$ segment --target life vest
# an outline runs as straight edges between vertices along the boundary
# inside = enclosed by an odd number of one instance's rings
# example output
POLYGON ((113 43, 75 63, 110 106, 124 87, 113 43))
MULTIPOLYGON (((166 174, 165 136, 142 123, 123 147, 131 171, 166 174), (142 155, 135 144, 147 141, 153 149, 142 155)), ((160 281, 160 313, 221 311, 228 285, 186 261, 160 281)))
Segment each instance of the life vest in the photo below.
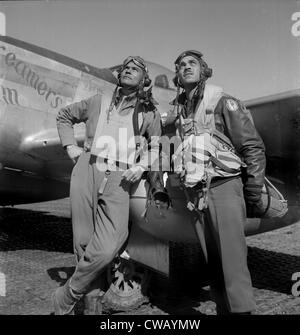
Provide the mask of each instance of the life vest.
POLYGON ((196 108, 193 119, 184 119, 181 114, 179 116, 177 133, 181 138, 181 142, 173 154, 174 171, 183 176, 183 182, 186 187, 192 187, 202 181, 210 180, 215 177, 229 177, 241 174, 241 167, 245 165, 237 154, 229 138, 216 129, 215 122, 214 111, 220 99, 224 94, 222 88, 212 85, 206 85, 205 88, 203 98, 196 108))
POLYGON ((145 116, 145 113, 140 104, 136 105, 131 113, 123 117, 119 116, 115 107, 113 108, 113 112, 109 122, 107 120, 107 112, 113 97, 112 92, 107 92, 101 96, 101 104, 97 123, 95 133, 92 139, 91 150, 92 155, 96 156, 99 160, 101 168, 105 168, 102 162, 104 160, 108 163, 108 167, 115 171, 115 165, 125 170, 130 167, 136 162, 138 162, 146 149, 146 140, 140 133, 140 129, 143 124, 145 116))

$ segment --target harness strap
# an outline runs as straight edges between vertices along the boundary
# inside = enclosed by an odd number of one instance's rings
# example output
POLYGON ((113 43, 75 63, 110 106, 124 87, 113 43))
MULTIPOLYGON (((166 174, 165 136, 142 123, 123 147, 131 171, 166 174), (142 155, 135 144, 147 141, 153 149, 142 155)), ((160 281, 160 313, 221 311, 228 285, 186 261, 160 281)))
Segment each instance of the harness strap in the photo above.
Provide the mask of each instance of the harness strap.
POLYGON ((216 137, 227 146, 229 150, 231 150, 235 151, 234 147, 229 138, 224 134, 218 130, 216 129, 211 129, 210 132, 212 135, 216 137))
POLYGON ((230 168, 228 167, 216 158, 212 156, 210 156, 210 159, 213 163, 214 164, 223 170, 228 173, 237 173, 241 170, 238 169, 236 169, 230 168))
POLYGON ((134 111, 132 115, 132 119, 133 125, 134 136, 138 136, 140 135, 140 131, 138 122, 139 106, 140 105, 138 101, 137 101, 134 111))
POLYGON ((200 182, 203 184, 202 192, 203 196, 201 197, 198 196, 198 210, 202 211, 203 210, 207 208, 208 204, 208 193, 211 183, 211 179, 212 179, 210 175, 208 174, 206 174, 206 180, 200 182))

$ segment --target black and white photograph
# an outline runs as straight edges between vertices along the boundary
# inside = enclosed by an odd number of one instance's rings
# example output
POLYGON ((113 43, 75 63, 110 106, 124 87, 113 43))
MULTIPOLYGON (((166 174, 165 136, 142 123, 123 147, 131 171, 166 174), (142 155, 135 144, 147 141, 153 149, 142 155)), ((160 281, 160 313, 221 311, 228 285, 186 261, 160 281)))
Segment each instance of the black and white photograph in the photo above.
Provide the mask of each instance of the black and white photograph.
POLYGON ((237 317, 251 322, 252 316, 300 316, 300 1, 294 0, 85 0, 47 0, 43 1, 0 1, 0 315, 98 315, 97 329, 118 334, 140 330, 190 332, 201 329, 201 318, 237 317), (145 319, 121 319, 144 315, 145 319))

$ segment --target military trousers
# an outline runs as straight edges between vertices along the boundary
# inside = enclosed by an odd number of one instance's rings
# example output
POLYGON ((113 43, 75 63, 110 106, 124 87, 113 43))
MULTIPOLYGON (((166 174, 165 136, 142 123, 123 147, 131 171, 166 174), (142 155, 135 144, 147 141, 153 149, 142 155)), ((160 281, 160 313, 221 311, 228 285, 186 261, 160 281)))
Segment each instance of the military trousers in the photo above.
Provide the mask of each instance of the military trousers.
POLYGON ((129 199, 130 183, 122 181, 122 175, 123 171, 112 171, 108 174, 97 169, 95 162, 92 162, 90 153, 83 152, 73 169, 71 179, 70 194, 73 235, 74 252, 76 256, 77 263, 75 271, 70 280, 70 286, 74 291, 84 294, 88 293, 93 283, 105 268, 114 258, 125 242, 128 236, 129 204, 129 199), (106 176, 107 181, 102 194, 98 194, 99 187, 106 176))
POLYGON ((244 228, 246 224, 246 211, 243 193, 243 186, 240 178, 234 178, 218 186, 211 188, 208 193, 208 207, 200 224, 202 229, 199 231, 204 235, 200 239, 207 263, 210 286, 212 295, 217 305, 217 311, 224 314, 231 313, 240 313, 253 311, 256 307, 254 299, 251 278, 247 264, 247 247, 244 232, 244 228))

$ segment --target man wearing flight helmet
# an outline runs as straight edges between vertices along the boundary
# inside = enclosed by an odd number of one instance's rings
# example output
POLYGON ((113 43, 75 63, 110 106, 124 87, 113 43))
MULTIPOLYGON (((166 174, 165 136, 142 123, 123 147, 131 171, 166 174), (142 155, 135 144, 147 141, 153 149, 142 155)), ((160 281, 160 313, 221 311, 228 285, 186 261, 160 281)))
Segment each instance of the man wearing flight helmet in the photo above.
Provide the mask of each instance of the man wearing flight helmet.
MULTIPOLYGON (((57 117, 57 126, 61 141, 69 156, 76 164, 72 170, 70 193, 74 248, 77 265, 74 273, 64 286, 58 288, 53 295, 55 314, 71 314, 77 301, 96 287, 96 283, 102 270, 112 261, 128 237, 129 195, 131 187, 140 180, 144 172, 151 168, 151 162, 157 158, 159 149, 158 142, 161 131, 160 115, 155 106, 155 102, 152 98, 151 92, 143 89, 151 84, 146 63, 140 56, 130 56, 124 60, 118 76, 118 84, 113 94, 108 100, 106 95, 98 94, 88 99, 73 104, 61 109, 57 117), (73 125, 80 122, 86 122, 86 135, 83 149, 77 146, 73 130, 73 125), (111 137, 118 148, 118 153, 102 150, 108 144, 104 140, 111 137), (133 154, 134 160, 129 162, 128 151, 130 139, 134 139, 133 154), (143 153, 137 154, 138 149, 144 146, 150 148, 143 153)), ((158 178, 151 176, 156 191, 163 190, 163 185, 158 178)))
POLYGON ((224 93, 220 87, 207 84, 206 80, 212 76, 212 71, 204 60, 200 52, 193 50, 188 50, 179 55, 175 62, 176 75, 173 81, 177 87, 177 95, 174 103, 176 112, 167 119, 165 125, 175 124, 177 134, 183 140, 191 135, 218 134, 218 138, 224 140, 219 143, 215 141, 208 144, 210 137, 204 137, 204 142, 198 142, 204 144, 203 161, 209 161, 204 170, 204 174, 196 178, 199 171, 199 161, 194 165, 195 169, 189 171, 184 164, 181 172, 182 182, 186 192, 190 207, 198 220, 198 237, 208 265, 209 277, 211 292, 217 306, 217 313, 221 314, 236 313, 251 313, 255 308, 255 304, 250 274, 247 265, 247 247, 244 232, 247 217, 259 217, 265 212, 261 199, 261 191, 264 183, 265 163, 265 150, 264 145, 256 130, 249 112, 240 101, 224 93), (213 143, 217 145, 208 153, 213 143), (243 180, 243 184, 241 177, 243 168, 243 180), (214 156, 215 151, 219 154, 214 156))

